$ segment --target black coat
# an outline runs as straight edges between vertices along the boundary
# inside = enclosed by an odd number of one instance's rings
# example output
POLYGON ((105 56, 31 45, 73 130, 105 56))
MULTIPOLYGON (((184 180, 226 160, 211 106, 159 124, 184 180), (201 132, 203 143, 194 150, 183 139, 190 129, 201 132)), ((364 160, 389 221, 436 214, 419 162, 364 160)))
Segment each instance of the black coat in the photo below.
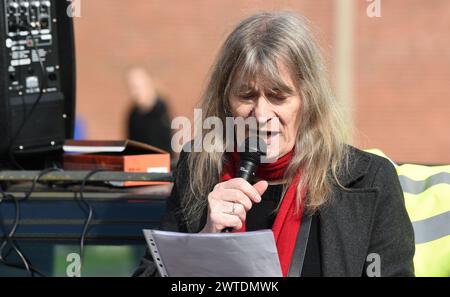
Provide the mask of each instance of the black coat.
POLYGON ((136 106, 133 106, 129 113, 127 121, 127 137, 130 139, 151 145, 171 153, 171 129, 169 113, 166 105, 163 100, 158 98, 153 108, 149 111, 143 112, 136 106))
MULTIPOLYGON (((405 208, 403 194, 394 166, 386 159, 350 147, 350 167, 348 172, 341 174, 339 180, 346 190, 334 185, 331 200, 319 211, 320 227, 319 235, 320 245, 321 270, 324 276, 365 276, 368 270, 373 272, 374 253, 379 254, 381 276, 414 276, 413 258, 415 249, 413 228, 405 208)), ((161 221, 160 230, 187 232, 199 232, 205 224, 206 215, 190 225, 184 224, 177 211, 180 206, 180 197, 178 193, 183 193, 188 185, 189 175, 186 162, 187 153, 182 153, 177 168, 177 178, 171 195, 167 202, 167 209, 161 221)), ((158 273, 151 256, 147 251, 134 275, 139 276, 157 276, 158 273)))

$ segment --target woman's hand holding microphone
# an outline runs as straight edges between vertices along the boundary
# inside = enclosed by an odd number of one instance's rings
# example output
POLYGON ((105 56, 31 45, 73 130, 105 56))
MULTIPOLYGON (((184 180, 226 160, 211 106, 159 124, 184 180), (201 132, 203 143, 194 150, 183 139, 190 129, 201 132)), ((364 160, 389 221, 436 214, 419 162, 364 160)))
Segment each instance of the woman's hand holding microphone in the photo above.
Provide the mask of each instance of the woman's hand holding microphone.
POLYGON ((258 203, 261 201, 261 197, 268 187, 267 181, 260 181, 252 185, 243 178, 234 178, 227 181, 219 183, 214 187, 213 191, 208 194, 208 213, 206 225, 204 227, 201 231, 201 233, 213 233, 220 232, 226 228, 231 228, 235 230, 241 229, 246 219, 246 214, 251 208, 254 203, 258 203))

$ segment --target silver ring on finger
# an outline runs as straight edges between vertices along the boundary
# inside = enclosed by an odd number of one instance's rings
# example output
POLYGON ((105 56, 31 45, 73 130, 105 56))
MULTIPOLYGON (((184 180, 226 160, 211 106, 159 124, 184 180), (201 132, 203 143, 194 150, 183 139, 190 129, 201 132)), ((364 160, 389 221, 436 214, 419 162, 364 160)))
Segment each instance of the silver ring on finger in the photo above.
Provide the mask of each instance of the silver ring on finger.
POLYGON ((233 202, 231 214, 234 215, 235 213, 235 208, 236 204, 237 203, 233 202))

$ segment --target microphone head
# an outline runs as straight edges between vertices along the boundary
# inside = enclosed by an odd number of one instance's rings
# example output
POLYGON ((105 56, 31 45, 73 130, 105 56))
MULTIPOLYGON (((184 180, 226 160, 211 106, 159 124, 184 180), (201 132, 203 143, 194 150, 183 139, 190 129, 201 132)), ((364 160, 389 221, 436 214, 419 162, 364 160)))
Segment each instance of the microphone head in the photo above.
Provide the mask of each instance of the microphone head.
POLYGON ((261 156, 265 156, 267 152, 267 146, 265 142, 262 138, 254 136, 255 137, 247 137, 243 143, 239 146, 238 152, 240 152, 240 157, 241 161, 247 161, 251 162, 257 166, 261 163, 261 156))

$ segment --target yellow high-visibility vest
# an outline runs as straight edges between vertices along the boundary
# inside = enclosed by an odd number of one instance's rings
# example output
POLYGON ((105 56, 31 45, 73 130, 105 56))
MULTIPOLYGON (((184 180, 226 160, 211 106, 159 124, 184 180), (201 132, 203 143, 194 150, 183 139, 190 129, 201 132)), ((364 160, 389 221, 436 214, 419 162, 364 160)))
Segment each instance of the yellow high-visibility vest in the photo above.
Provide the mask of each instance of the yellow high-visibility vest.
MULTIPOLYGON (((406 208, 414 228, 416 249, 414 258, 415 276, 450 276, 450 165, 438 166, 429 166, 410 164, 396 166, 397 171, 404 195, 406 208)), ((387 158, 380 150, 366 150, 369 152, 387 158)))

